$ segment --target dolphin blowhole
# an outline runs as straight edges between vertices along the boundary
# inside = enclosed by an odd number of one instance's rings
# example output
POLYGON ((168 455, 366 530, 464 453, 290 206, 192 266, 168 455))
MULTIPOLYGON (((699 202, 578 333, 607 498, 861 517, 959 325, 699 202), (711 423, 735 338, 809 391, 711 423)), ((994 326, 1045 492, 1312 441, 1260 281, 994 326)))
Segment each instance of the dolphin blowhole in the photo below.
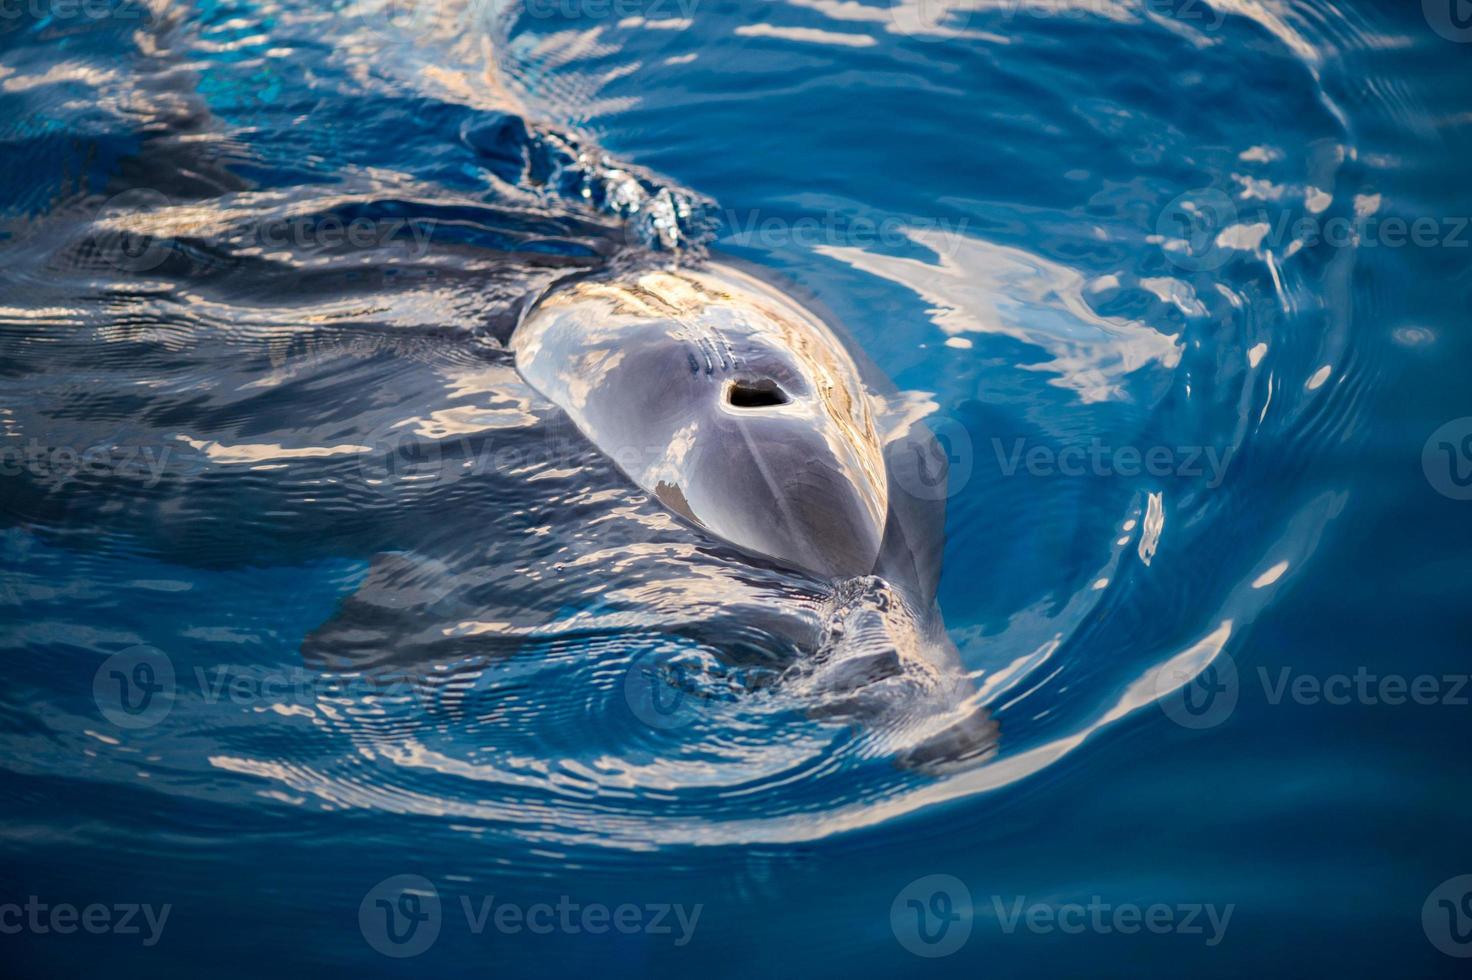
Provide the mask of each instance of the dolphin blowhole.
POLYGON ((725 389, 725 399, 727 404, 737 408, 767 408, 788 404, 792 399, 775 380, 763 379, 738 379, 727 382, 725 389))

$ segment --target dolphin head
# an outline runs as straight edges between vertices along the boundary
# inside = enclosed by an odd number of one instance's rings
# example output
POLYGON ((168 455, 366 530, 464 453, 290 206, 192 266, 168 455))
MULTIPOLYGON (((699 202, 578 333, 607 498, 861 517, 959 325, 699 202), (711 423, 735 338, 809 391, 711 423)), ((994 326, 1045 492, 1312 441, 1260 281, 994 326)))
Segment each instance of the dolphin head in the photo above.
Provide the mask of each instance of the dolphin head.
POLYGON ((636 483, 685 519, 742 549, 823 577, 849 577, 871 573, 881 549, 889 501, 883 449, 868 398, 853 360, 827 328, 811 314, 763 284, 729 269, 648 272, 628 282, 584 281, 544 298, 511 340, 518 369, 531 385, 568 413, 577 427, 636 483))

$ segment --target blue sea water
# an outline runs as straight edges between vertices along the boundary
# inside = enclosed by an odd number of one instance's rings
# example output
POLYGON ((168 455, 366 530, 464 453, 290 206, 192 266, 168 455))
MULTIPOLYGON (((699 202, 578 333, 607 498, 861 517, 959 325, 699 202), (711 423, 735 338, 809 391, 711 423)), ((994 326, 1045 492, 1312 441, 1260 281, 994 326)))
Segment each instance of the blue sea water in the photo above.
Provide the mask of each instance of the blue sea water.
POLYGON ((0 959, 12 976, 809 976, 1460 975, 1472 950, 1468 648, 1472 575, 1472 192, 1472 27, 1459 0, 642 0, 217 2, 23 0, 0 15, 0 611, 0 959), (921 394, 950 464, 940 609, 1001 735, 994 758, 945 774, 896 767, 898 732, 832 723, 781 682, 827 586, 751 562, 668 517, 518 378, 505 341, 530 302, 570 274, 710 257, 756 270, 821 310, 900 389, 921 394))

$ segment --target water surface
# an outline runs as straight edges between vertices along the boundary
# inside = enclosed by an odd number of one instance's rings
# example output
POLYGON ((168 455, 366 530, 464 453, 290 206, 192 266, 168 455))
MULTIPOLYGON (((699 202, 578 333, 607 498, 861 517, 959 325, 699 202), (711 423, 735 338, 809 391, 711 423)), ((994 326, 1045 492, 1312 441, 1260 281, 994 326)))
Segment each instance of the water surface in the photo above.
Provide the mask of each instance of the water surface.
POLYGON ((1432 937, 1472 926, 1431 892, 1472 867, 1467 835, 1466 664, 1468 401, 1470 38, 1433 3, 862 2, 363 3, 138 3, 87 15, 42 4, 0 22, 0 435, 4 449, 3 900, 171 906, 158 937, 25 930, 0 939, 18 975, 213 973, 744 975, 1070 975, 1453 972, 1432 937), (567 275, 710 254, 760 270, 824 312, 899 388, 916 393, 951 458, 942 605, 949 633, 1001 729, 1000 752, 986 765, 939 777, 893 764, 910 730, 825 721, 784 677, 830 600, 827 584, 748 561, 653 504, 517 375, 505 341, 529 302, 567 275), (502 928, 477 916, 490 904, 640 908, 638 928, 502 928), (1080 931, 1026 925, 1015 909, 1107 906, 1080 931), (1122 931, 1114 909, 1168 907, 1170 929, 1122 931), (405 946, 392 916, 428 907, 438 933, 405 946), (1436 697, 1396 704, 1380 680, 1425 676, 1436 697))

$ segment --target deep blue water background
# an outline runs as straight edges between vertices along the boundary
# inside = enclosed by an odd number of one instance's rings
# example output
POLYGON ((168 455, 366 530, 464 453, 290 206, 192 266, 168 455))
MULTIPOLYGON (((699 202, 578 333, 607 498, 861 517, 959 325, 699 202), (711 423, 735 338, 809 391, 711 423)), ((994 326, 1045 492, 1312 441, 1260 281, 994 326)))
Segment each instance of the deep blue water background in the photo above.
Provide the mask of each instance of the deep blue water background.
POLYGON ((1472 503, 1438 491, 1432 432, 1472 413, 1468 383, 1472 216, 1472 45, 1439 34, 1416 3, 981 3, 961 6, 707 0, 600 6, 436 5, 188 4, 0 20, 0 432, 9 447, 119 447, 166 458, 162 475, 11 468, 3 496, 0 901, 171 904, 158 945, 121 935, 0 935, 9 975, 454 975, 777 976, 1246 974, 1454 975, 1461 964, 1428 941, 1421 905, 1442 881, 1472 872, 1467 704, 1274 703, 1265 675, 1466 675, 1472 503), (757 620, 810 617, 822 587, 746 565, 665 518, 518 381, 501 344, 522 303, 571 268, 709 250, 762 268, 826 311, 901 389, 928 392, 953 461, 941 608, 1002 729, 992 764, 945 778, 895 770, 878 735, 825 726, 782 697, 709 680, 678 723, 648 723, 625 696, 631 669, 650 649, 676 649, 720 676, 733 658, 769 667, 790 654, 757 620), (701 903, 690 943, 666 935, 472 934, 458 902, 701 903), (1224 936, 1005 931, 992 901, 1234 906, 1224 936), (430 879, 444 903, 439 939, 412 960, 380 956, 359 925, 359 905, 379 881, 406 873, 430 879), (891 902, 931 873, 960 879, 974 909, 969 941, 943 959, 907 953, 891 902), (171 711, 148 728, 116 725, 92 681, 109 656, 141 646, 162 653, 179 678, 171 711), (1061 475, 1006 466, 1017 439, 1030 447, 1168 447, 1170 473, 1061 475), (1170 662, 1213 684, 1235 667, 1236 705, 1193 728, 1159 670, 1170 662), (309 695, 209 698, 194 677, 227 666, 230 675, 307 677, 309 695), (1307 244, 1281 229, 1360 214, 1368 241, 1307 244), (411 691, 343 691, 343 661, 410 677, 411 691), (1388 217, 1435 219, 1435 242, 1391 247, 1379 230, 1388 217), (325 240, 325 219, 370 218, 380 235, 362 248, 325 240), (1184 464, 1194 449, 1230 459, 1220 479, 1184 464), (262 242, 262 222, 300 219, 301 235, 262 242), (511 451, 510 463, 473 466, 487 446, 511 451), (431 229, 422 250, 398 220, 431 229))

